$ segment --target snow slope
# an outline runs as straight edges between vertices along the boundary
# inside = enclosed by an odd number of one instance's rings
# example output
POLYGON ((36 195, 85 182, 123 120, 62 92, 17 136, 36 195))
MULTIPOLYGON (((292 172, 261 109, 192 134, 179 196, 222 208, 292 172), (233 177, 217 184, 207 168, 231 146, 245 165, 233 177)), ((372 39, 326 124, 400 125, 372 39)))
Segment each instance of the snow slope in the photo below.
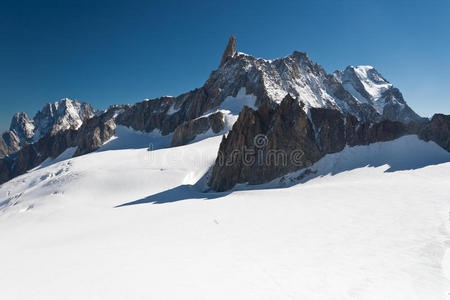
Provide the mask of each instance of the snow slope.
POLYGON ((2 299, 331 299, 447 299, 449 290, 450 257, 447 251, 449 243, 450 158, 433 143, 426 143, 410 136, 396 141, 346 149, 341 153, 326 157, 314 166, 318 171, 317 176, 303 183, 284 188, 238 190, 231 193, 202 194, 193 186, 213 163, 221 137, 213 137, 186 146, 150 151, 146 148, 126 149, 114 147, 76 158, 50 163, 0 186, 0 290, 2 299), (382 164, 379 158, 381 153, 387 153, 388 162, 395 167, 382 164))

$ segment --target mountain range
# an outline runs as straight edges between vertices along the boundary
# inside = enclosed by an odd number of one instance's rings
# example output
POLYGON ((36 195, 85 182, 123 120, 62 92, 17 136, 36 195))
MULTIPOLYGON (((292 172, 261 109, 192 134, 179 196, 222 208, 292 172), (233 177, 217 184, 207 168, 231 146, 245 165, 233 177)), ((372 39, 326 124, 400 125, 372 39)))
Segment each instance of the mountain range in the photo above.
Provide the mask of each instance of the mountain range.
MULTIPOLYGON (((344 70, 329 74, 317 63, 313 63, 306 53, 296 52, 281 59, 267 60, 236 51, 236 39, 233 35, 229 40, 218 68, 212 72, 203 86, 176 97, 167 96, 148 100, 131 105, 115 105, 104 111, 95 111, 91 105, 67 99, 47 105, 31 119, 24 113, 18 113, 12 117, 10 130, 4 133, 0 140, 0 183, 22 174, 50 158, 55 158, 69 148, 76 147, 74 155, 78 156, 95 151, 114 136, 116 127, 120 125, 141 132, 157 132, 163 136, 170 136, 172 146, 180 146, 206 135, 224 135, 224 142, 234 135, 236 142, 229 142, 228 148, 240 145, 250 146, 254 137, 262 133, 275 137, 272 132, 281 132, 286 142, 306 135, 309 139, 297 144, 270 144, 278 150, 291 150, 302 145, 301 149, 315 148, 313 156, 300 166, 284 167, 268 174, 266 170, 252 170, 251 174, 259 178, 255 183, 261 183, 295 170, 310 165, 324 155, 341 151, 346 144, 355 145, 394 139, 406 134, 416 134, 426 139, 435 141, 448 150, 449 116, 437 116, 431 121, 421 117, 408 106, 399 90, 389 82, 371 66, 349 66, 344 70), (284 129, 292 129, 294 124, 304 124, 286 136, 284 129), (349 142, 350 133, 358 137, 357 142, 349 142), (340 145, 326 148, 324 144, 340 145), (349 129, 350 120, 353 127, 349 129)), ((254 181, 233 173, 243 174, 241 168, 225 171, 216 166, 209 184, 214 190, 226 190, 241 182, 254 181), (232 184, 224 184, 224 179, 216 176, 235 178, 232 184)))

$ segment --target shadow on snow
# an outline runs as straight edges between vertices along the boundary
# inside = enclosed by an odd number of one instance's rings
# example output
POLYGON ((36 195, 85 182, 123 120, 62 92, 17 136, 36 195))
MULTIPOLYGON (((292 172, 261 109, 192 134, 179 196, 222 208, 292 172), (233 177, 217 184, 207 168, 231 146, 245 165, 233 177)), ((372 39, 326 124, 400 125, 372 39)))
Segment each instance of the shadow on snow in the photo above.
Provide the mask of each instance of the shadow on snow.
POLYGON ((160 192, 144 198, 126 203, 116 206, 116 208, 126 206, 141 204, 160 204, 173 202, 190 199, 213 199, 223 197, 229 194, 231 192, 226 192, 218 193, 214 192, 208 193, 202 193, 196 190, 194 186, 185 184, 186 185, 181 185, 165 191, 160 192))
MULTIPOLYGON (((171 189, 149 196, 145 198, 123 204, 115 207, 149 203, 156 204, 168 203, 182 200, 193 199, 213 199, 223 197, 234 191, 243 190, 247 190, 281 188, 289 187, 307 182, 315 178, 331 175, 333 176, 340 173, 366 167, 379 167, 386 166, 385 173, 420 169, 429 166, 450 162, 450 153, 433 142, 425 142, 421 141, 415 136, 406 136, 397 140, 364 146, 348 147, 341 152, 327 155, 313 165, 309 168, 294 172, 260 185, 251 185, 241 184, 236 186, 229 191, 220 193, 214 192, 200 192, 196 185, 181 185, 171 189), (306 169, 313 171, 304 176, 306 169)), ((200 181, 205 181, 206 174, 200 181)))

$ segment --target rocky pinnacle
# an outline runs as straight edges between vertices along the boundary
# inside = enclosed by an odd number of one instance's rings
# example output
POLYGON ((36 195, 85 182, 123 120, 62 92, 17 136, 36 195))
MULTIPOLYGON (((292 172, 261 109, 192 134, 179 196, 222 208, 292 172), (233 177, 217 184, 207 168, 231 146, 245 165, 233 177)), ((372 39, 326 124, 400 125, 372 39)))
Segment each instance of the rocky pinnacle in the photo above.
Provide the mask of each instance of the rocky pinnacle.
POLYGON ((219 67, 223 65, 228 59, 228 58, 233 57, 236 53, 236 37, 233 35, 232 35, 229 40, 225 50, 223 54, 221 62, 219 67))

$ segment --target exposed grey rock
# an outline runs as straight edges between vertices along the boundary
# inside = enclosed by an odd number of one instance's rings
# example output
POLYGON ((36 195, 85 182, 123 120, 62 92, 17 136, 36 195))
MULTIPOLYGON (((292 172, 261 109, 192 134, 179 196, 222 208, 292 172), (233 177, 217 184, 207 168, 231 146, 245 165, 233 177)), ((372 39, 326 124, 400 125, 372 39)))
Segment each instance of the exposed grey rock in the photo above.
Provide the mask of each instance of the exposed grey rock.
POLYGON ((0 184, 20 175, 42 163, 47 158, 56 158, 69 148, 76 147, 77 149, 74 156, 78 156, 92 152, 99 148, 114 135, 114 130, 116 126, 114 116, 120 108, 114 107, 102 114, 86 120, 79 129, 75 129, 71 128, 59 131, 55 133, 49 132, 37 142, 30 144, 25 142, 24 146, 10 157, 0 159, 0 184))
POLYGON ((11 120, 10 130, 4 133, 0 139, 0 158, 15 153, 28 143, 35 143, 48 134, 54 135, 61 131, 72 129, 78 129, 84 121, 94 116, 95 112, 91 105, 66 98, 54 103, 46 104, 35 116, 31 121, 25 113, 16 113, 11 120))
POLYGON ((13 117, 11 121, 10 127, 10 131, 14 131, 19 139, 21 145, 25 142, 30 142, 32 139, 34 135, 34 129, 35 127, 33 121, 29 119, 26 113, 22 112, 23 113, 16 113, 13 117))
POLYGON ((443 148, 450 152, 450 115, 439 114, 435 114, 429 123, 426 124, 420 132, 419 137, 426 141, 433 141, 439 145, 443 148))
POLYGON ((256 111, 250 108, 245 107, 228 135, 223 137, 219 150, 218 157, 212 171, 211 177, 208 184, 216 191, 226 191, 238 183, 244 183, 257 184, 269 181, 286 173, 310 166, 321 157, 320 151, 315 142, 314 132, 307 116, 296 100, 287 95, 283 101, 274 109, 267 104, 262 106, 256 111), (264 140, 258 141, 258 137, 264 140))
POLYGON ((70 129, 77 129, 82 125, 83 121, 92 117, 95 115, 95 111, 92 106, 86 103, 79 103, 78 101, 65 98, 57 102, 46 104, 41 111, 39 111, 33 119, 35 128, 34 138, 35 142, 48 133, 54 134, 60 131, 70 129))
POLYGON ((184 98, 189 98, 190 101, 183 101, 183 97, 173 98, 175 97, 162 97, 157 99, 147 100, 125 108, 123 112, 118 115, 117 119, 117 124, 133 128, 135 130, 147 132, 151 132, 156 129, 161 131, 164 136, 174 131, 176 127, 188 119, 192 119, 200 116, 205 110, 199 103, 202 99, 201 90, 196 90, 185 95, 184 98))
POLYGON ((217 191, 225 191, 239 183, 258 184, 267 182, 291 172, 308 167, 327 154, 342 151, 346 145, 353 146, 393 140, 407 134, 418 134, 423 140, 433 140, 450 152, 450 116, 435 115, 431 121, 425 124, 422 120, 406 124, 398 121, 384 120, 379 122, 363 121, 350 114, 345 115, 338 111, 324 108, 314 108, 310 110, 311 122, 296 100, 288 95, 275 109, 267 105, 262 106, 256 111, 247 107, 241 112, 237 121, 228 135, 224 136, 220 145, 218 155, 210 176, 208 184, 211 188, 217 191), (262 147, 258 147, 257 141, 260 137, 267 140, 262 147), (271 153, 276 153, 276 157, 286 159, 275 161, 273 157, 267 160, 271 153), (293 153, 300 153, 300 157, 293 157, 293 153))
POLYGON ((190 142, 195 139, 197 135, 204 133, 211 129, 213 133, 217 134, 224 129, 224 117, 221 111, 214 113, 207 116, 198 118, 184 123, 176 128, 171 142, 171 146, 179 146, 184 145, 190 142))
POLYGON ((402 122, 406 123, 411 122, 424 122, 427 120, 421 117, 414 112, 405 102, 401 93, 397 88, 390 88, 383 93, 382 96, 385 102, 383 113, 383 119, 402 122))
POLYGON ((96 116, 87 120, 81 127, 77 132, 76 138, 75 142, 76 142, 77 149, 74 156, 78 156, 86 154, 94 151, 101 147, 103 144, 114 136, 114 132, 116 125, 114 118, 114 114, 117 112, 115 108, 109 110, 100 116, 96 116))
MULTIPOLYGON (((407 123, 411 121, 424 121, 424 119, 417 115, 406 103, 400 91, 389 82, 371 66, 361 66, 357 67, 349 66, 343 71, 337 71, 333 73, 331 77, 342 84, 342 87, 352 95, 363 111, 367 110, 369 106, 377 112, 373 115, 373 111, 367 111, 361 119, 372 121, 379 121, 385 119, 393 121, 399 121, 407 123)), ((352 112, 353 115, 360 116, 352 112)))
POLYGON ((20 150, 21 144, 20 145, 21 142, 17 135, 16 135, 14 131, 7 131, 1 135, 0 138, 0 158, 2 158, 9 155, 14 153, 20 150))
POLYGON ((313 124, 316 129, 315 134, 315 140, 319 147, 322 154, 326 154, 338 152, 343 150, 345 146, 346 142, 345 123, 345 118, 338 110, 312 108, 310 111, 313 124))
POLYGON ((226 62, 229 58, 234 56, 236 53, 236 37, 232 35, 229 40, 225 50, 222 56, 221 62, 220 65, 221 66, 226 63, 226 62))
POLYGON ((0 184, 6 182, 12 178, 13 178, 12 174, 11 173, 11 167, 13 163, 13 161, 7 157, 0 159, 0 184))
POLYGON ((26 143, 31 142, 34 132, 34 128, 33 121, 29 119, 25 113, 16 113, 13 117, 11 121, 10 130, 3 133, 0 137, 0 158, 10 155, 16 152, 26 143))
POLYGON ((219 68, 211 73, 209 78, 202 87, 176 97, 165 97, 144 101, 128 107, 117 119, 117 123, 140 131, 150 132, 156 129, 164 135, 171 133, 179 126, 215 109, 229 96, 235 97, 241 89, 245 89, 246 93, 256 96, 256 107, 268 103, 274 108, 288 93, 298 99, 302 99, 308 108, 327 108, 339 111, 344 114, 348 113, 356 116, 359 120, 377 122, 385 119, 405 122, 422 120, 406 104, 400 92, 379 74, 374 68, 365 66, 359 67, 349 67, 345 70, 329 74, 318 64, 311 61, 306 53, 296 51, 292 54, 280 59, 267 60, 236 52, 236 38, 232 36, 227 45, 219 68), (371 89, 367 87, 376 87, 371 89))

